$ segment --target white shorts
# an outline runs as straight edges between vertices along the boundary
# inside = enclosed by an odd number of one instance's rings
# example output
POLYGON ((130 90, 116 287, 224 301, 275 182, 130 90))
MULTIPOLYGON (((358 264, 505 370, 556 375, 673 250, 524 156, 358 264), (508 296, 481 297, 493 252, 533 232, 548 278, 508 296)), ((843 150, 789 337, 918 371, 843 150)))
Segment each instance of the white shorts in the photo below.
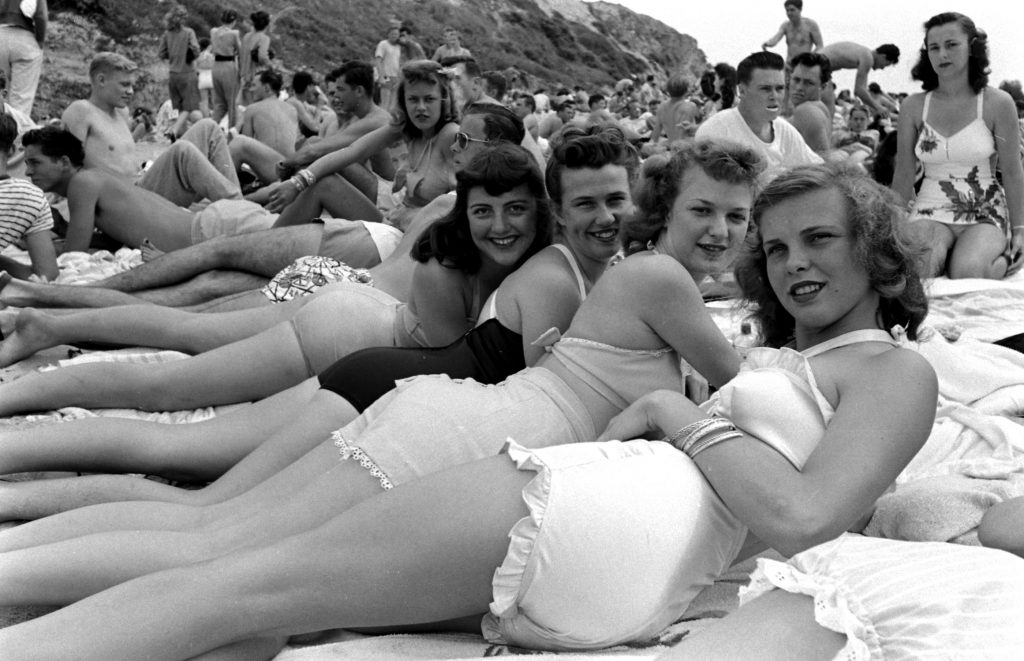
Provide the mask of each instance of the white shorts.
POLYGON ((667 443, 638 440, 556 446, 530 451, 511 442, 507 453, 520 469, 538 472, 522 492, 530 513, 511 529, 509 551, 492 580, 493 600, 482 624, 483 635, 492 642, 549 650, 579 650, 604 648, 630 641, 652 638, 681 617, 695 596, 731 565, 743 542, 747 531, 729 512, 690 459, 667 443))
POLYGON ((252 232, 271 228, 277 217, 258 204, 244 200, 225 199, 213 202, 193 216, 191 234, 193 245, 217 236, 252 232))

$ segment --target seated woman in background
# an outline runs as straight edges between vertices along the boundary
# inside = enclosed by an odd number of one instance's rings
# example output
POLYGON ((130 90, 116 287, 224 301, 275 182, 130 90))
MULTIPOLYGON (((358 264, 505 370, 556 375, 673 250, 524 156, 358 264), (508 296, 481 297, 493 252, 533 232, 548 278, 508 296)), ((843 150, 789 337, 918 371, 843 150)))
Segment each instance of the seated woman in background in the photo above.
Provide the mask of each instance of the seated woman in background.
MULTIPOLYGON (((672 443, 612 440, 531 450, 510 442, 507 452, 411 481, 359 504, 275 540, 254 541, 202 563, 183 558, 176 536, 153 532, 105 533, 67 542, 3 553, 0 576, 19 595, 58 604, 102 589, 94 596, 33 621, 0 630, 0 642, 11 659, 45 658, 73 648, 80 659, 135 658, 184 659, 215 650, 223 658, 271 659, 291 635, 338 627, 461 629, 481 632, 491 642, 547 650, 584 650, 649 638, 680 617, 697 591, 733 563, 748 531, 786 554, 798 554, 788 563, 765 563, 753 590, 779 586, 670 653, 688 658, 806 658, 975 653, 1004 657, 1024 643, 1024 629, 1006 626, 1005 614, 1021 609, 1024 576, 1007 553, 961 547, 865 539, 843 533, 855 527, 928 436, 936 405, 937 380, 925 360, 883 329, 904 323, 911 339, 928 309, 912 256, 896 231, 901 214, 890 195, 864 178, 820 165, 783 175, 772 183, 755 208, 760 232, 740 268, 740 280, 773 347, 752 353, 753 366, 701 409, 674 392, 651 393, 615 418, 602 440, 656 431, 672 443), (964 638, 963 609, 971 609, 970 640, 964 638), (927 557, 927 575, 906 571, 927 557), (246 618, 237 617, 237 603, 247 604, 246 618)), ((722 200, 702 187, 700 203, 716 206, 722 200)), ((322 494, 302 507, 316 506, 337 494, 322 494)), ((584 308, 617 271, 607 273, 584 308)))
MULTIPOLYGON (((554 197, 557 224, 556 244, 537 253, 498 287, 481 311, 481 324, 451 346, 435 349, 374 348, 360 351, 338 361, 319 376, 319 383, 352 406, 352 419, 394 386, 396 380, 417 374, 443 373, 455 378, 472 378, 482 383, 496 383, 540 359, 545 348, 535 340, 552 328, 564 333, 581 303, 618 248, 617 236, 622 220, 633 212, 629 189, 638 159, 617 128, 571 128, 563 133, 552 154, 546 177, 547 188, 554 197)), ((0 473, 46 470, 78 470, 96 472, 141 472, 192 481, 213 481, 279 429, 288 427, 319 387, 315 377, 279 395, 201 423, 176 425, 112 418, 99 418, 6 432, 0 436, 0 473)), ((186 491, 157 482, 129 477, 104 475, 0 485, 0 519, 32 519, 88 504, 118 500, 159 500, 196 504, 223 490, 222 483, 207 491, 186 491)))
POLYGON ((912 202, 910 229, 929 250, 923 272, 926 277, 945 275, 951 278, 1001 278, 1017 270, 1024 261, 1024 170, 1021 165, 1018 122, 1014 102, 1006 92, 988 86, 989 64, 987 38, 966 15, 951 12, 935 15, 925 23, 925 42, 912 73, 926 91, 906 98, 900 113, 896 165, 892 187, 906 202, 912 202), (917 163, 924 165, 924 177, 918 194, 913 194, 917 163), (997 160, 1002 170, 1002 186, 995 176, 993 162, 997 160))

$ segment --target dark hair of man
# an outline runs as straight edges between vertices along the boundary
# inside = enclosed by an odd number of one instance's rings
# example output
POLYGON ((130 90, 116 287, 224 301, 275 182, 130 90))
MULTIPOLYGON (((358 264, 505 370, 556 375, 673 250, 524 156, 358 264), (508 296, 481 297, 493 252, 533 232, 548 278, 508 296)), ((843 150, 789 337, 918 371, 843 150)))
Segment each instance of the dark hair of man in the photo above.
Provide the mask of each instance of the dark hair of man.
POLYGON ((260 83, 268 85, 275 93, 279 93, 283 85, 283 78, 280 73, 273 69, 265 69, 260 72, 259 77, 260 83))
POLYGON ((599 103, 601 101, 605 100, 604 96, 600 94, 593 94, 588 97, 588 107, 593 108, 595 104, 599 103))
POLYGON ((496 71, 487 71, 482 74, 482 77, 486 82, 488 86, 493 93, 493 97, 498 100, 502 99, 506 92, 508 84, 503 73, 496 71))
POLYGON ((459 64, 464 64, 465 72, 472 77, 480 77, 482 73, 482 69, 476 59, 471 56, 462 55, 458 56, 444 57, 441 63, 443 67, 450 68, 459 64))
POLYGON ((372 65, 367 62, 355 60, 351 60, 344 63, 330 73, 327 80, 342 80, 348 87, 361 87, 366 91, 367 97, 372 94, 374 83, 373 79, 374 71, 372 65))
POLYGON ((267 12, 260 10, 250 14, 250 19, 255 30, 260 31, 266 29, 270 23, 270 17, 267 12))
POLYGON ((292 90, 297 94, 303 94, 307 90, 309 86, 314 84, 314 77, 309 71, 298 71, 293 76, 291 86, 292 90))
POLYGON ((901 51, 895 44, 884 44, 875 49, 875 52, 882 54, 892 64, 898 63, 901 51))
POLYGON ((522 120, 512 111, 504 106, 491 103, 473 103, 463 111, 463 120, 470 116, 479 115, 484 123, 484 132, 487 140, 492 142, 505 141, 515 144, 521 143, 525 136, 525 130, 522 120))
POLYGON ((803 10, 803 4, 802 0, 784 0, 784 8, 787 7, 792 6, 799 10, 803 10))
POLYGON ((468 196, 471 189, 482 186, 488 195, 499 196, 525 184, 537 202, 536 233, 533 243, 520 260, 520 264, 550 243, 551 231, 550 207, 541 173, 533 156, 521 146, 504 141, 487 147, 474 157, 462 171, 456 174, 456 202, 452 212, 423 231, 411 251, 411 256, 420 263, 436 258, 442 265, 468 273, 476 273, 481 265, 480 251, 473 242, 468 219, 468 196))
POLYGON ((823 84, 827 83, 831 78, 831 64, 828 57, 818 52, 804 52, 798 54, 791 59, 790 64, 792 68, 799 66, 804 66, 808 68, 820 67, 821 80, 819 81, 823 84))
POLYGON ((782 71, 785 69, 785 62, 781 55, 768 51, 759 51, 751 54, 741 60, 736 70, 738 83, 747 84, 751 81, 754 69, 762 69, 782 71))
POLYGON ((82 167, 84 163, 84 151, 81 141, 68 130, 55 126, 46 126, 41 128, 29 130, 22 136, 22 144, 25 148, 37 144, 42 154, 52 159, 57 159, 66 156, 74 167, 82 167))
POLYGON ((16 120, 8 113, 0 111, 0 157, 5 159, 12 148, 17 138, 18 128, 16 120))
POLYGON ((515 100, 521 100, 530 108, 531 112, 536 112, 536 101, 533 95, 526 92, 520 92, 515 96, 515 100))

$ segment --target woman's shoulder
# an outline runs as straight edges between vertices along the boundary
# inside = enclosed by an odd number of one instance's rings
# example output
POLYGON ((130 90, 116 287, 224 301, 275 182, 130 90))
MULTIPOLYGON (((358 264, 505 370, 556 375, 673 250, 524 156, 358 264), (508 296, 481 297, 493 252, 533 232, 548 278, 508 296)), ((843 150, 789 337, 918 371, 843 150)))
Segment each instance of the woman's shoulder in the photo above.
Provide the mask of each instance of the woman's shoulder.
POLYGON ((573 291, 577 291, 575 275, 565 256, 558 250, 552 246, 547 246, 532 256, 516 270, 505 279, 508 285, 529 295, 538 294, 548 295, 552 288, 562 289, 569 286, 573 291))
POLYGON ((1016 116, 1016 106, 1015 102, 1010 94, 1003 90, 989 86, 987 86, 982 90, 983 98, 983 103, 986 110, 1003 111, 1012 110, 1016 116))

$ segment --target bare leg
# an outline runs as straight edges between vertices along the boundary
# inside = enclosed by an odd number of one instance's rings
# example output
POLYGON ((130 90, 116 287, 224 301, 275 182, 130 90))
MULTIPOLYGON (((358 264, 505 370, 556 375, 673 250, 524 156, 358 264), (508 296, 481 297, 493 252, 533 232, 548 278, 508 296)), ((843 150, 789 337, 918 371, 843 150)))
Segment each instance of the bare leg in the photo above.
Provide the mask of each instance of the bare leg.
POLYGON ((242 164, 248 165, 263 184, 268 184, 278 180, 276 164, 284 159, 283 155, 271 147, 253 138, 243 135, 238 135, 233 138, 229 144, 231 157, 236 167, 236 171, 240 171, 242 164))
POLYGON ((346 179, 340 176, 331 176, 317 182, 311 187, 302 192, 280 215, 275 223, 275 228, 306 223, 322 214, 325 209, 333 216, 339 218, 379 221, 382 217, 375 202, 368 198, 346 179))
POLYGON ((127 346, 144 346, 181 351, 196 354, 250 337, 292 317, 306 300, 300 299, 276 305, 216 314, 203 314, 155 305, 127 305, 65 314, 53 315, 32 309, 23 310, 15 320, 14 330, 0 343, 0 366, 7 366, 41 350, 63 344, 90 342, 127 346))
POLYGON ((216 237, 187 248, 167 253, 156 259, 101 281, 96 286, 129 292, 166 286, 182 282, 204 272, 217 269, 245 271, 269 278, 299 257, 318 254, 324 228, 319 224, 305 224, 298 226, 216 237))
POLYGON ((921 258, 920 266, 921 276, 926 278, 940 276, 945 272, 947 259, 955 238, 951 230, 946 226, 940 223, 928 220, 915 220, 907 222, 906 227, 909 236, 921 245, 925 251, 921 258))
POLYGON ((196 565, 145 576, 38 619, 0 631, 0 644, 12 660, 59 657, 60 650, 75 649, 79 659, 139 658, 180 659, 236 642, 269 635, 295 634, 338 627, 362 627, 435 622, 485 613, 491 598, 491 575, 506 553, 508 529, 526 513, 520 490, 534 474, 517 471, 506 457, 495 457, 421 479, 361 503, 309 532, 196 565), (246 603, 245 617, 238 617, 236 604, 246 603))
POLYGON ((1005 276, 1009 262, 1003 257, 1007 243, 1004 232, 996 226, 985 223, 979 223, 964 228, 960 231, 952 250, 949 260, 948 274, 950 278, 979 278, 1000 279, 1005 276))
MULTIPOLYGON (((180 206, 186 207, 199 200, 241 199, 240 188, 225 143, 224 148, 224 159, 230 170, 226 173, 221 171, 222 166, 208 160, 208 154, 188 140, 182 139, 174 144, 154 162, 138 182, 138 186, 156 193, 180 206)), ((223 135, 211 120, 202 120, 186 133, 186 137, 201 125, 209 124, 223 139, 223 135)))
POLYGON ((1024 557, 1024 497, 1017 497, 995 504, 985 512, 978 529, 979 541, 985 546, 1004 550, 1015 554, 1024 557))
MULTIPOLYGON (((278 504, 292 499, 299 490, 339 464, 338 452, 329 439, 330 432, 354 420, 356 413, 344 400, 326 391, 318 391, 305 407, 296 406, 292 411, 298 411, 289 423, 263 441, 265 432, 252 432, 252 437, 259 446, 212 484, 200 490, 181 490, 161 484, 149 489, 152 501, 106 502, 59 513, 0 533, 0 552, 29 548, 107 531, 130 530, 185 531, 216 522, 246 517, 250 512, 272 509, 278 504)), ((114 482, 114 476, 107 476, 105 483, 84 482, 79 494, 96 495, 95 489, 110 489, 131 497, 138 495, 128 486, 114 482)), ((79 488, 71 480, 62 480, 68 491, 79 488)), ((43 495, 58 507, 57 494, 49 493, 43 495)), ((107 494, 100 493, 97 500, 107 494)), ((353 467, 342 469, 351 472, 353 467)))
POLYGON ((685 659, 731 660, 832 659, 845 645, 846 637, 819 625, 814 618, 814 605, 812 597, 775 590, 757 598, 693 637, 687 639, 667 653, 659 657, 659 661, 681 661, 685 659))
POLYGON ((274 304, 259 290, 250 290, 212 300, 207 302, 183 307, 188 311, 205 313, 228 312, 267 306, 274 304))

